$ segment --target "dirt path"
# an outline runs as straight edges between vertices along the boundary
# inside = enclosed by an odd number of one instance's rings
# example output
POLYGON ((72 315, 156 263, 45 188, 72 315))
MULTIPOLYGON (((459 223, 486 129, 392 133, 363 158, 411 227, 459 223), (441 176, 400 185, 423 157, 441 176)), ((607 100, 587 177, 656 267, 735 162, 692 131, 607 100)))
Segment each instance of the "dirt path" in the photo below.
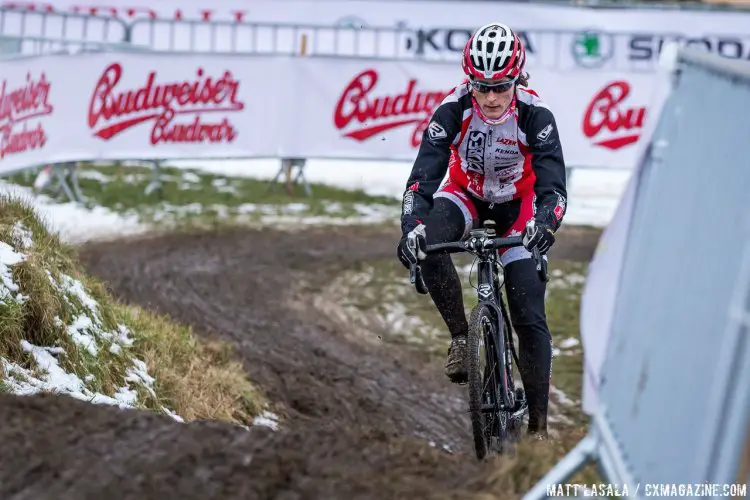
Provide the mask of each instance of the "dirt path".
MULTIPOLYGON (((393 228, 312 228, 295 235, 264 230, 228 230, 221 233, 163 236, 158 238, 91 245, 81 250, 81 258, 91 272, 103 278, 120 298, 164 312, 182 322, 192 324, 198 333, 217 336, 234 343, 249 375, 280 408, 284 417, 283 430, 275 433, 253 427, 252 432, 219 423, 182 425, 142 412, 121 412, 61 398, 1 398, 0 407, 5 455, 19 458, 0 468, 0 498, 65 498, 71 494, 137 498, 441 498, 453 494, 466 499, 465 485, 489 472, 491 465, 474 463, 470 446, 470 430, 463 390, 447 383, 440 366, 426 366, 407 351, 385 344, 365 343, 313 308, 303 307, 309 298, 294 296, 295 282, 323 280, 328 269, 370 259, 395 257, 393 228)), ((561 234, 558 256, 586 259, 592 248, 582 248, 561 234)))

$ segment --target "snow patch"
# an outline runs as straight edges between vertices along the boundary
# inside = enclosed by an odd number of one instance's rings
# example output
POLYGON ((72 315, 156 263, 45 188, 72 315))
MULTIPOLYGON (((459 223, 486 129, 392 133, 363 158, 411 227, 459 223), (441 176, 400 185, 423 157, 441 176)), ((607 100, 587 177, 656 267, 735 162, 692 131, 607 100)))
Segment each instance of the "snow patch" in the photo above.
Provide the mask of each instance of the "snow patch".
MULTIPOLYGON (((137 358, 128 359, 124 386, 117 388, 112 397, 91 390, 85 385, 95 382, 95 376, 90 373, 82 374, 83 380, 75 373, 67 373, 58 361, 67 354, 62 347, 38 346, 22 339, 19 346, 32 357, 36 366, 31 370, 0 357, 0 371, 6 374, 3 384, 12 394, 28 395, 44 392, 65 394, 78 399, 99 404, 108 404, 120 407, 136 407, 138 402, 138 387, 144 389, 156 398, 153 387, 155 380, 148 372, 146 364, 137 358)), ((132 345, 134 341, 130 337, 130 331, 125 325, 117 325, 116 331, 107 331, 99 316, 99 304, 86 290, 82 282, 62 273, 57 281, 47 269, 47 275, 52 285, 60 295, 72 305, 71 298, 75 299, 81 308, 69 326, 58 317, 53 318, 54 324, 69 335, 72 341, 79 347, 95 357, 99 355, 100 350, 106 343, 110 343, 110 352, 123 354, 123 347, 132 345)), ((0 301, 7 302, 19 288, 13 279, 10 267, 22 261, 27 257, 4 242, 0 242, 0 301)), ((18 246, 25 249, 33 246, 32 234, 20 224, 15 224, 11 240, 18 246)), ((168 409, 161 409, 177 421, 183 420, 168 409)))
POLYGON ((26 259, 25 255, 14 250, 11 246, 4 242, 0 242, 0 303, 6 304, 12 301, 21 304, 26 300, 26 297, 19 293, 19 287, 14 283, 10 266, 16 265, 26 259))
POLYGON ((270 427, 272 430, 277 431, 279 426, 278 425, 279 416, 274 413, 269 411, 263 411, 262 413, 254 418, 252 424, 257 425, 270 427))
POLYGON ((24 226, 22 222, 18 221, 13 225, 11 232, 11 238, 14 243, 19 247, 24 250, 31 248, 33 244, 32 235, 31 231, 24 226))
POLYGON ((138 220, 138 216, 128 215, 122 215, 100 206, 87 208, 78 203, 59 203, 45 194, 37 194, 30 188, 16 185, 0 179, 0 194, 6 194, 32 205, 39 216, 50 231, 59 234, 62 240, 74 244, 102 238, 119 237, 146 232, 149 228, 138 220))

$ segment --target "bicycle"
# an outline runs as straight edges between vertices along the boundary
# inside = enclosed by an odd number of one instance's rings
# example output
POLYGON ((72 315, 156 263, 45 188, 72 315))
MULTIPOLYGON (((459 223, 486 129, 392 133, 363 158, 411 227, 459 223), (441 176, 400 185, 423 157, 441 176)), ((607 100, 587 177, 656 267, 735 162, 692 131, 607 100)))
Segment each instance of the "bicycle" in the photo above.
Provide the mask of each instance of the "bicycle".
MULTIPOLYGON (((478 300, 470 315, 467 345, 467 362, 469 398, 469 410, 472 424, 475 453, 478 460, 482 460, 493 449, 500 453, 512 452, 513 443, 518 439, 523 418, 528 412, 524 389, 515 387, 513 375, 513 363, 519 363, 511 332, 511 326, 501 288, 504 284, 499 277, 499 267, 502 267, 497 250, 522 245, 522 236, 498 238, 494 220, 484 220, 484 228, 471 230, 468 239, 426 246, 425 253, 456 250, 470 253, 476 256, 478 281, 476 288, 478 300), (483 344, 485 348, 483 357, 480 351, 483 344)), ((427 289, 422 278, 420 264, 411 264, 410 281, 420 294, 428 294, 427 289)), ((532 253, 540 279, 548 282, 547 263, 535 248, 532 253)))

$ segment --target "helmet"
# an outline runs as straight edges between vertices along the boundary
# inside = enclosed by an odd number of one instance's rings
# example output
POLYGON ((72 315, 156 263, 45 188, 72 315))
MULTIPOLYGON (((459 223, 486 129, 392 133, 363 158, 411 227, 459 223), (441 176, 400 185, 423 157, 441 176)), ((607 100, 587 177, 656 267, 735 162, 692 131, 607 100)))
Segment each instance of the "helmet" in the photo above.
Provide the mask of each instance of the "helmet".
POLYGON ((519 37, 506 25, 499 23, 490 23, 479 28, 469 39, 464 48, 462 62, 463 71, 470 78, 499 79, 505 77, 514 78, 521 74, 525 63, 525 50, 519 37))

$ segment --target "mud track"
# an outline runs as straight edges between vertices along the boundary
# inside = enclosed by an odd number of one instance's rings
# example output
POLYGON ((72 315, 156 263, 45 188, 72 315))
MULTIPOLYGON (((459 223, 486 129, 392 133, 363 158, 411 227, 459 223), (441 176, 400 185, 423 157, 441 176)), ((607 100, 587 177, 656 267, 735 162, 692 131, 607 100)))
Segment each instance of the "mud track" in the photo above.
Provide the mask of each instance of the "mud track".
MULTIPOLYGON (((335 270, 360 261, 394 257, 394 228, 310 228, 296 234, 259 230, 225 230, 219 233, 181 234, 92 245, 81 249, 81 259, 91 272, 105 280, 119 299, 156 309, 194 327, 197 333, 232 341, 251 379, 260 385, 282 415, 282 430, 275 432, 256 426, 249 431, 223 423, 178 424, 165 417, 87 404, 62 397, 0 397, 0 417, 4 459, 0 468, 0 499, 89 498, 328 498, 466 498, 480 491, 492 464, 478 464, 473 460, 464 389, 447 384, 440 365, 425 365, 417 354, 354 334, 309 306, 310 298, 299 294, 297 283, 322 284, 335 270)), ((581 245, 579 235, 571 230, 569 239, 561 235, 557 256, 588 260, 594 245, 581 245)))

